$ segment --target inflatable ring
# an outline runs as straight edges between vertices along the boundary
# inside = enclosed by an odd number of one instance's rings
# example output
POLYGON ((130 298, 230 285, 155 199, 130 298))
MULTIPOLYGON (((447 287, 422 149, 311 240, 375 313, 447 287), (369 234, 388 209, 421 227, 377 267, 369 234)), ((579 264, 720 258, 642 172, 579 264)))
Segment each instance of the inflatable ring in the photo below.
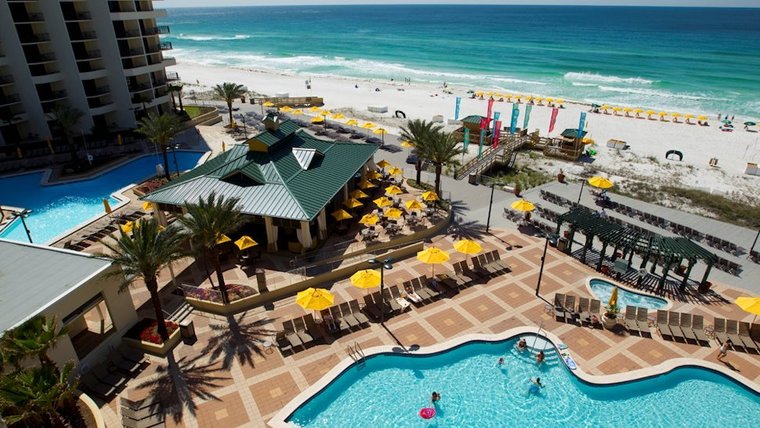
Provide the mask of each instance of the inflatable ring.
POLYGON ((430 419, 436 416, 436 412, 435 408, 421 408, 419 414, 423 419, 430 419))

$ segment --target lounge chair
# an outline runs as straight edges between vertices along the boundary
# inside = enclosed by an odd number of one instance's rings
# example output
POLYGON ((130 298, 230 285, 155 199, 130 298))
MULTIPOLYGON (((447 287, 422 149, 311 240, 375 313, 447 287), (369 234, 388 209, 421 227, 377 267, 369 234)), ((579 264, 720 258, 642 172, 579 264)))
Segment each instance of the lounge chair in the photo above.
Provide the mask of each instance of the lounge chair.
POLYGON ((379 291, 378 292, 372 293, 371 296, 374 301, 378 307, 383 311, 386 316, 392 316, 394 311, 393 308, 387 300, 381 295, 379 291))
POLYGON ((320 339, 325 336, 325 329, 318 327, 315 321, 313 314, 308 313, 302 318, 305 324, 306 330, 312 337, 314 337, 315 342, 318 338, 320 339))
POLYGON ((90 374, 86 374, 80 377, 81 383, 89 393, 90 392, 94 395, 108 402, 117 392, 117 388, 111 385, 106 384, 98 380, 94 375, 90 374))
POLYGON ((753 340, 750 335, 750 324, 747 322, 740 322, 738 328, 738 334, 741 339, 745 349, 750 349, 756 352, 758 351, 758 346, 753 340))
POLYGON ((424 304, 425 300, 429 302, 433 300, 433 296, 425 289, 419 289, 418 284, 415 280, 411 280, 404 283, 405 290, 409 293, 415 293, 423 301, 419 304, 424 304))
POLYGON ((577 318, 579 318, 579 314, 576 310, 575 302, 576 296, 572 295, 566 295, 565 299, 564 306, 566 313, 566 322, 570 321, 574 323, 577 318))
POLYGON ((565 308, 565 295, 562 293, 556 293, 554 300, 554 306, 555 318, 558 322, 561 319, 564 323, 568 312, 565 308))
POLYGON ((275 340, 279 349, 280 349, 281 353, 289 352, 291 353, 295 351, 291 343, 287 339, 284 332, 280 331, 282 332, 277 332, 275 336, 275 340))
POLYGON ((699 343, 696 336, 692 329, 692 315, 687 313, 680 313, 680 325, 683 335, 686 340, 692 340, 696 343, 699 343))
POLYGON ((492 272, 491 272, 480 265, 479 261, 477 257, 472 259, 473 263, 473 267, 471 269, 469 266, 467 260, 462 261, 463 271, 467 272, 469 271, 483 279, 488 280, 493 276, 492 272))
POLYGON ((370 317, 371 317, 375 320, 380 320, 382 316, 382 313, 378 306, 376 306, 370 295, 366 295, 363 297, 365 304, 364 309, 365 313, 368 313, 370 317))
POLYGON ((131 376, 137 375, 143 366, 142 362, 134 362, 126 359, 120 354, 114 351, 109 354, 109 362, 112 367, 125 373, 131 376))
POLYGON ((437 275, 437 280, 439 284, 442 284, 452 292, 457 292, 460 287, 464 287, 465 283, 463 280, 456 277, 453 277, 447 273, 437 275))
POLYGON ((693 315, 692 320, 692 330, 696 336, 697 342, 701 344, 703 343, 709 345, 710 340, 704 331, 704 320, 703 316, 699 315, 693 315))
POLYGON ((725 343, 728 339, 726 332, 726 320, 722 318, 718 318, 714 318, 713 331, 714 336, 720 344, 725 343))
POLYGON ((590 307, 589 314, 588 323, 595 328, 601 326, 601 321, 600 317, 601 311, 601 301, 597 299, 592 299, 590 303, 590 307))
POLYGON ((282 323, 283 332, 284 332, 286 339, 290 344, 293 349, 294 349, 300 346, 305 349, 305 345, 296 332, 292 320, 287 320, 282 323))
POLYGON ((402 297, 397 285, 392 285, 389 289, 391 296, 398 303, 400 300, 401 311, 411 310, 411 304, 407 300, 402 297))
POLYGON ((486 254, 489 255, 490 253, 490 263, 499 267, 502 272, 507 272, 512 270, 507 263, 501 259, 500 254, 498 250, 494 250, 486 254))
POLYGON ((301 340, 305 345, 314 342, 314 338, 308 331, 303 317, 300 317, 293 320, 293 323, 295 327, 296 333, 301 340))
POLYGON ((681 331, 680 324, 680 317, 678 312, 670 311, 668 314, 668 326, 670 329, 672 336, 674 340, 678 338, 682 339, 685 343, 686 339, 681 331))
POLYGON ((421 276, 412 280, 413 285, 414 285, 416 290, 425 290, 432 300, 436 299, 442 294, 440 290, 430 285, 428 280, 426 276, 421 276))
POLYGON ((500 270, 497 266, 489 264, 484 254, 482 254, 472 258, 474 268, 486 272, 491 276, 499 275, 500 270))
POLYGON ((133 348, 121 342, 117 349, 120 354, 126 359, 133 362, 139 363, 143 363, 148 362, 147 358, 146 358, 144 353, 133 348))
POLYGON ((329 311, 337 329, 341 332, 345 330, 350 331, 352 327, 357 326, 358 322, 352 316, 351 320, 344 317, 340 310, 339 306, 336 305, 329 308, 329 311))
POLYGON ((339 308, 342 315, 342 319, 346 321, 351 327, 359 326, 361 324, 358 319, 354 316, 348 303, 349 302, 344 302, 339 305, 339 308))
POLYGON ((147 417, 143 419, 137 420, 127 417, 122 417, 122 425, 126 428, 149 428, 161 426, 165 426, 165 417, 164 413, 158 413, 147 417))
POLYGON ((464 281, 468 285, 480 279, 480 276, 470 270, 466 267, 465 262, 458 262, 453 265, 454 269, 455 275, 464 281))
POLYGON ((726 320, 726 334, 731 341, 735 349, 737 345, 744 347, 743 342, 741 338, 738 334, 738 321, 734 320, 726 320))
POLYGON ((358 300, 353 300, 349 302, 349 307, 351 311, 355 318, 359 321, 361 325, 365 325, 369 323, 369 320, 365 314, 361 310, 358 300))
POLYGON ((634 333, 641 335, 636 319, 637 307, 628 305, 630 306, 626 306, 625 315, 624 319, 625 325, 629 332, 634 333))
POLYGON ((674 338, 673 334, 668 324, 668 312, 663 310, 657 310, 657 326, 661 336, 664 338, 665 336, 669 336, 670 338, 674 338))
POLYGON ((638 328, 641 334, 646 334, 651 338, 651 333, 649 329, 648 310, 644 308, 639 307, 637 310, 636 323, 637 321, 638 328))
POLYGON ((589 323, 590 317, 590 298, 580 297, 577 311, 579 316, 579 321, 582 325, 585 322, 589 323))
POLYGON ((340 333, 340 328, 339 326, 340 320, 336 321, 333 318, 330 312, 329 308, 320 311, 320 315, 324 325, 327 329, 327 333, 331 334, 336 333, 340 333))
POLYGON ((391 294, 389 288, 388 290, 387 288, 383 290, 383 296, 386 303, 389 304, 394 314, 401 313, 403 308, 402 307, 391 294))

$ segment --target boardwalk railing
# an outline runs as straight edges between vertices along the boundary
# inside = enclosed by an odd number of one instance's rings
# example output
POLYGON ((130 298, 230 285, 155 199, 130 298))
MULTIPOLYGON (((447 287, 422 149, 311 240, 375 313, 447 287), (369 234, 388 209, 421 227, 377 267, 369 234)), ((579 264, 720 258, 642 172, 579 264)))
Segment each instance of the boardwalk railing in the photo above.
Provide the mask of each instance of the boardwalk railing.
POLYGON ((469 175, 474 174, 479 174, 488 169, 496 162, 504 162, 504 160, 512 157, 512 154, 525 145, 530 143, 531 135, 509 135, 500 139, 500 143, 497 148, 489 147, 478 157, 471 160, 457 170, 454 176, 455 180, 460 180, 469 175))

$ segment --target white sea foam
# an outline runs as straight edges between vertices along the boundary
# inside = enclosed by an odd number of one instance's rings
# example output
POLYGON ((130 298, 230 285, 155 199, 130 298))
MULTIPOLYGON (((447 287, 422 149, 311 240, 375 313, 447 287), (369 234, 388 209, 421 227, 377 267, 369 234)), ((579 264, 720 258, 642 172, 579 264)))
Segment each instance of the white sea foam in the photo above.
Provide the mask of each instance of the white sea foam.
POLYGON ((180 33, 179 35, 175 36, 175 38, 184 40, 201 41, 227 40, 239 40, 250 39, 251 35, 237 34, 233 36, 211 35, 204 35, 200 34, 196 35, 180 33))
POLYGON ((608 86, 598 86, 599 90, 605 92, 614 92, 626 94, 642 95, 643 96, 655 98, 670 98, 700 101, 698 100, 721 101, 729 101, 725 98, 715 98, 702 94, 696 94, 676 93, 660 90, 640 88, 632 88, 608 86))
POLYGON ((656 82, 655 81, 646 79, 639 77, 634 77, 628 78, 616 76, 611 76, 588 72, 569 72, 564 74, 564 79, 571 81, 589 82, 610 83, 618 83, 642 85, 650 85, 656 82))
POLYGON ((537 85, 544 86, 548 84, 545 82, 532 81, 513 78, 493 77, 488 77, 489 79, 497 82, 512 83, 520 84, 537 85))

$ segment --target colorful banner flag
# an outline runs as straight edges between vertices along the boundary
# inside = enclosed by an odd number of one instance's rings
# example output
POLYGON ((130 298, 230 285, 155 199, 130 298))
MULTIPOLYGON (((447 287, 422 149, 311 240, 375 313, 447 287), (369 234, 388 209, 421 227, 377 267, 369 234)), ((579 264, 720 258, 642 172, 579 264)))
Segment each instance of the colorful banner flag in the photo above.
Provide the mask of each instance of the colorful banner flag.
POLYGON ((487 123, 490 123, 491 119, 492 112, 493 110, 494 100, 493 98, 489 98, 487 106, 487 115, 486 117, 488 121, 487 123))
POLYGON ((454 120, 458 120, 459 114, 460 113, 461 97, 456 97, 455 111, 454 116, 454 120))
POLYGON ((484 141, 485 139, 486 131, 485 129, 481 129, 480 133, 480 137, 478 153, 478 158, 481 157, 483 148, 484 141))
POLYGON ((515 132, 519 115, 519 105, 515 102, 513 105, 511 121, 510 130, 510 134, 516 133, 515 132))
POLYGON ((495 148, 497 148, 499 144, 499 140, 501 131, 502 122, 500 121, 495 121, 492 146, 495 148))
POLYGON ((480 123, 480 127, 479 129, 483 130, 488 128, 488 119, 486 118, 481 118, 480 123))
POLYGON ((578 138, 580 141, 583 137, 583 134, 585 126, 586 116, 586 112, 581 112, 578 129, 578 138))
POLYGON ((552 110, 548 132, 551 133, 554 129, 559 109, 557 108, 553 108, 552 110))
POLYGON ((470 140, 470 132, 469 128, 464 127, 464 135, 463 148, 466 153, 468 151, 468 147, 470 140))
POLYGON ((532 104, 528 104, 526 107, 524 120, 523 129, 528 129, 529 121, 530 116, 533 105, 532 104))
POLYGON ((497 122, 500 118, 500 112, 494 112, 494 116, 493 119, 494 123, 493 130, 495 133, 496 125, 496 120, 497 122))

